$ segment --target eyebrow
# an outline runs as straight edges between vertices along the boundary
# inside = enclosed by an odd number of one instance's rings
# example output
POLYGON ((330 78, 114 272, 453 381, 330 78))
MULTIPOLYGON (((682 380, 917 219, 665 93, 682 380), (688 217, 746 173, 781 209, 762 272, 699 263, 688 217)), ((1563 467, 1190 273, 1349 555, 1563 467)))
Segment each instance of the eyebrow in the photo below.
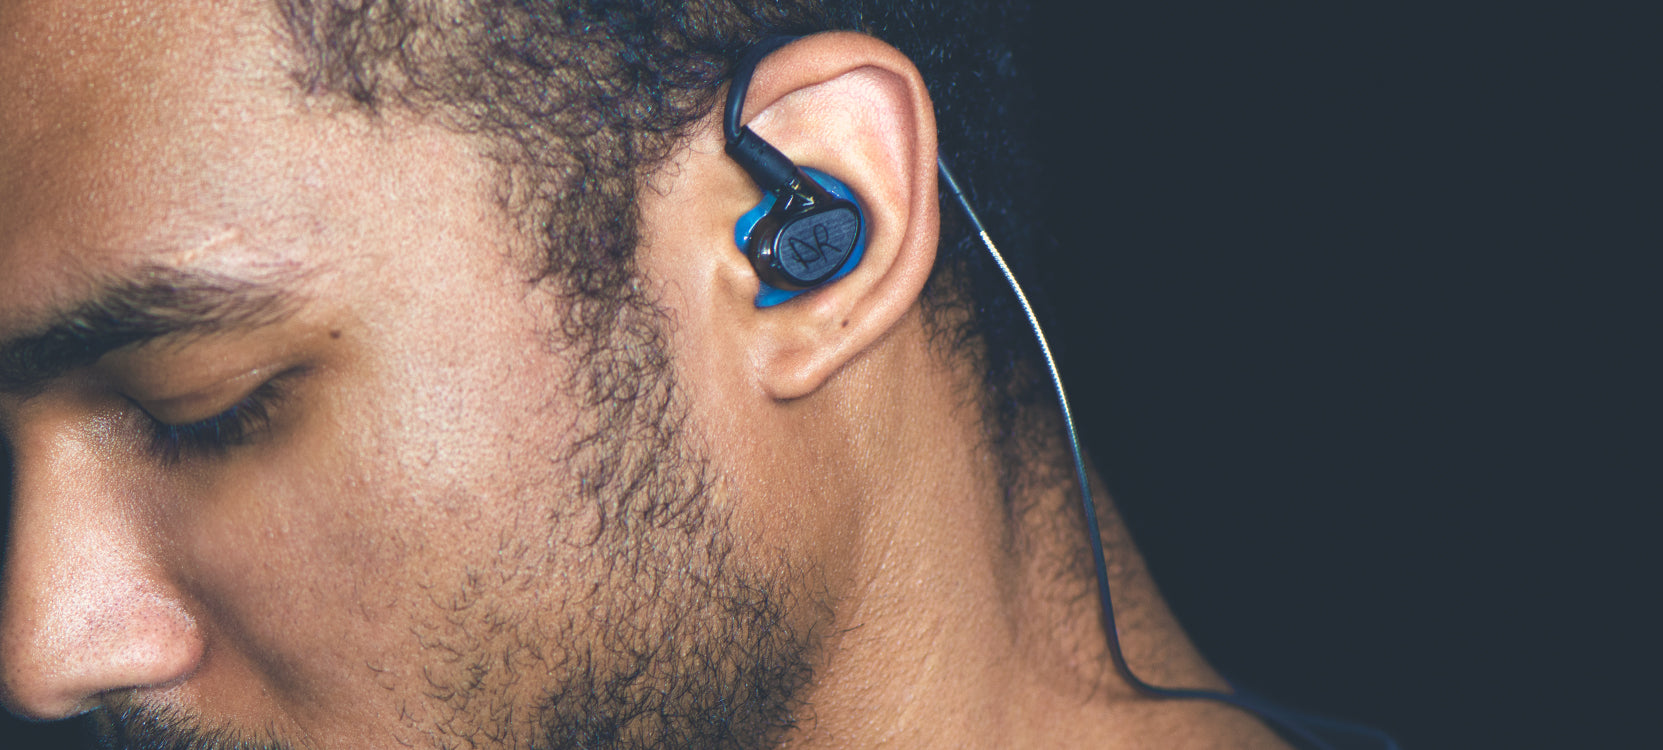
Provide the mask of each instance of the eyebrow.
POLYGON ((263 326, 281 321, 295 310, 295 296, 275 281, 253 281, 203 271, 150 266, 129 277, 101 283, 92 295, 56 314, 34 331, 0 342, 0 392, 30 395, 65 373, 91 365, 110 352, 166 337, 263 326))

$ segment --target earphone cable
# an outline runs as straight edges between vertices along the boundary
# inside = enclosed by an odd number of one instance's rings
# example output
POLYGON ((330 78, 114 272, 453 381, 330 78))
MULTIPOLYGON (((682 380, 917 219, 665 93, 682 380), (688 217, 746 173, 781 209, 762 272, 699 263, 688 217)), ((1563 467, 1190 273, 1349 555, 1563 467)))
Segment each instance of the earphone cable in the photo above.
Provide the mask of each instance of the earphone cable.
POLYGON ((1179 689, 1154 686, 1140 679, 1126 662, 1118 637, 1098 519, 1069 402, 1051 348, 1029 300, 944 160, 938 156, 938 171, 943 181, 969 220, 992 259, 1011 288, 1024 313, 1038 343, 1055 390, 1064 422, 1071 452, 1094 563, 1102 616, 1111 661, 1122 677, 1139 691, 1152 696, 1174 699, 1210 700, 1227 704, 1272 722, 1316 747, 1331 750, 1331 746, 1311 732, 1307 725, 1315 725, 1338 731, 1371 737, 1381 742, 1390 750, 1399 750, 1389 735, 1373 727, 1296 712, 1239 694, 1200 689, 1179 689))

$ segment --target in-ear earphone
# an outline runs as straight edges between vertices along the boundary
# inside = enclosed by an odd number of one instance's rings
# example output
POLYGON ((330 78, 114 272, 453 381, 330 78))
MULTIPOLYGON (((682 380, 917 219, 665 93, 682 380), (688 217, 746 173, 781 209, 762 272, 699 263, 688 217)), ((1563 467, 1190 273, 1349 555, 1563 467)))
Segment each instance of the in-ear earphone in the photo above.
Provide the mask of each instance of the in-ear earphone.
POLYGON ((738 221, 734 236, 762 283, 755 302, 760 307, 774 305, 848 273, 857 264, 865 245, 865 220, 850 188, 825 173, 800 167, 740 122, 745 95, 757 63, 767 55, 795 38, 777 36, 752 47, 740 60, 730 85, 724 112, 725 150, 766 193, 762 202, 738 221))

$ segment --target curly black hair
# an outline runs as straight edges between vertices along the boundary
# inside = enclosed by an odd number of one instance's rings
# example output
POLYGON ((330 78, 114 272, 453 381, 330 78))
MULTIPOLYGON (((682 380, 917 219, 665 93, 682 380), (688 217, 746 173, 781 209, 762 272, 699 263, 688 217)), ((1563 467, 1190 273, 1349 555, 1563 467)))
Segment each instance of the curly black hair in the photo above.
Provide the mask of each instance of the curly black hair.
MULTIPOLYGON (((307 94, 341 96, 372 114, 393 107, 411 108, 464 132, 482 136, 504 171, 503 199, 541 249, 542 274, 556 282, 572 307, 561 332, 595 355, 650 302, 631 282, 638 235, 635 197, 641 177, 665 159, 689 127, 713 109, 735 63, 749 45, 773 35, 850 29, 874 35, 898 48, 919 66, 936 108, 941 153, 948 158, 1019 272, 1045 237, 1034 227, 1037 168, 1026 147, 1030 95, 1018 66, 1025 7, 986 0, 692 0, 278 0, 281 18, 299 54, 294 76, 307 94)), ((934 339, 985 373, 985 390, 969 395, 982 409, 988 442, 1004 455, 1004 491, 1014 497, 1016 482, 1033 468, 1022 463, 1055 419, 1048 409, 1028 408, 1050 399, 1029 333, 1012 296, 955 207, 942 203, 942 243, 922 303, 934 339)))

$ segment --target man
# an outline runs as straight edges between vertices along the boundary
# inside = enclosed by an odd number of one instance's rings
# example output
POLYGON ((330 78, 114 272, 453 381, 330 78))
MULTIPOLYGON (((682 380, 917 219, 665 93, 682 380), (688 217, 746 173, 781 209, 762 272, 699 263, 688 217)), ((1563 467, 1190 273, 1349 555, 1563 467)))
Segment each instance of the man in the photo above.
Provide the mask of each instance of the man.
MULTIPOLYGON (((1110 668, 1061 424, 1020 328, 958 218, 944 215, 935 169, 939 125, 982 194, 1016 194, 984 151, 1010 107, 983 92, 1012 86, 1003 52, 965 34, 998 34, 997 17, 961 31, 954 10, 601 3, 129 3, 49 0, 0 7, 0 424, 11 458, 10 522, 0 634, 0 689, 13 712, 38 721, 88 714, 113 745, 145 748, 964 747, 1280 747, 1275 735, 1245 714, 1211 703, 1146 699, 1110 668), (850 275, 779 306, 757 307, 758 278, 734 242, 734 225, 761 193, 723 150, 718 96, 742 50, 764 36, 829 30, 783 46, 758 66, 742 119, 795 162, 840 178, 864 204, 869 244, 850 275)), ((1128 661, 1155 685, 1224 688, 1174 623, 1113 516, 1105 518, 1112 582, 1128 661)), ((998 224, 1021 225, 1011 197, 998 224)))

